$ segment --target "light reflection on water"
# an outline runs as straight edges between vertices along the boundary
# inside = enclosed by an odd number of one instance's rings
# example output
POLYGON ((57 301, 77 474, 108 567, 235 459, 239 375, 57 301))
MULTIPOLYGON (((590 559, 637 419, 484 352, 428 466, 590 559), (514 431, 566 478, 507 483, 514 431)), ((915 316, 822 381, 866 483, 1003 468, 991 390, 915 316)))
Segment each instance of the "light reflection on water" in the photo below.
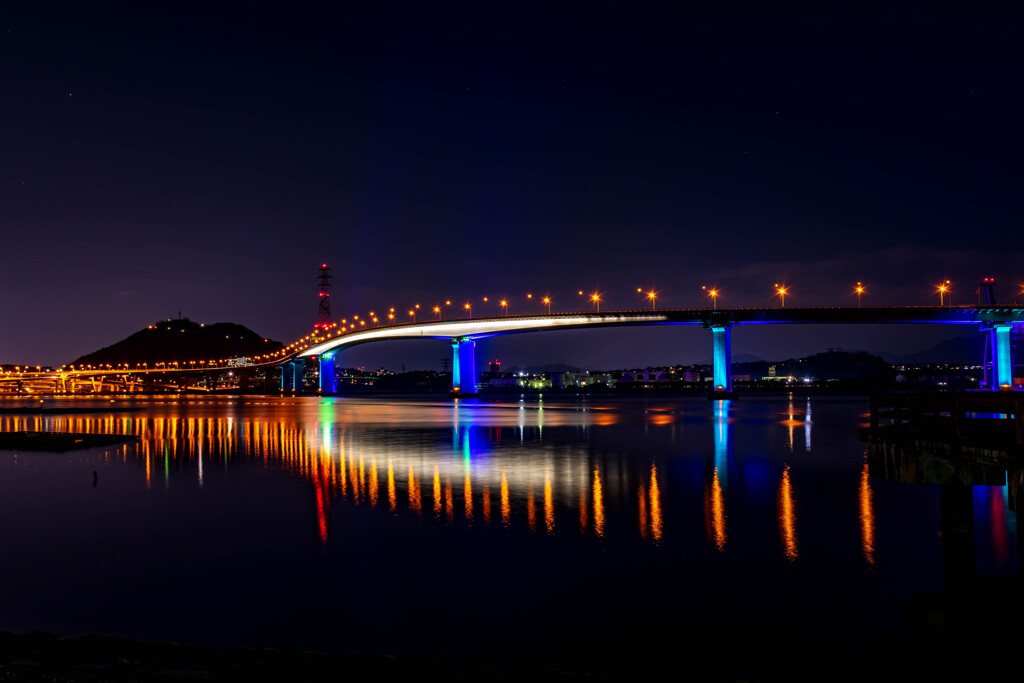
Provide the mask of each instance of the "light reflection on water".
MULTIPOLYGON (((36 459, 62 457, 67 464, 99 471, 100 486, 134 503, 196 488, 215 509, 221 499, 240 536, 261 538, 266 513, 296 493, 280 486, 249 496, 250 487, 278 472, 301 487, 309 513, 289 535, 312 538, 326 576, 349 568, 353 539, 369 533, 381 547, 414 543, 416 533, 443 542, 450 562, 477 562, 474 546, 513 549, 504 562, 487 565, 491 581, 504 588, 525 581, 535 568, 516 564, 518 556, 549 564, 552 572, 577 572, 578 565, 610 563, 614 577, 628 564, 630 581, 654 585, 667 604, 694 610, 708 597, 680 591, 695 576, 704 584, 735 571, 754 590, 770 593, 787 572, 814 571, 795 579, 809 610, 839 575, 846 583, 882 573, 909 592, 935 588, 940 581, 935 495, 928 490, 873 479, 854 429, 862 422, 865 400, 783 397, 726 401, 680 398, 449 402, 422 400, 321 399, 168 401, 139 399, 140 413, 0 416, 0 429, 138 435, 139 444, 68 455, 0 453, 0 467, 8 485, 0 512, 26 520, 44 517, 37 493, 48 485, 31 473, 36 459), (656 579, 664 562, 670 579, 656 579)), ((1016 525, 1004 487, 977 487, 974 499, 979 551, 989 571, 1012 573, 1016 566, 1016 525)), ((740 583, 715 595, 711 614, 745 611, 751 597, 740 583)), ((272 546, 260 557, 287 581, 302 580, 272 546)), ((225 571, 191 538, 174 552, 198 552, 205 571, 225 571)), ((903 613, 883 586, 872 604, 903 613)), ((186 518, 193 513, 170 500, 162 514, 186 518)), ((625 621, 637 617, 624 599, 612 598, 625 621)), ((412 559, 414 565, 441 561, 430 554, 412 559)), ((849 611, 865 610, 860 599, 850 598, 849 611)), ((133 559, 114 554, 104 561, 122 564, 133 559)), ((276 645, 271 638, 240 641, 276 645)), ((786 604, 795 616, 801 615, 799 604, 786 604)), ((73 544, 57 535, 52 545, 73 544)))
MULTIPOLYGON (((287 421, 270 414, 214 416, 151 416, 144 413, 112 416, 0 417, 0 429, 136 435, 140 444, 116 449, 113 456, 125 464, 135 461, 144 465, 146 487, 172 485, 178 473, 190 467, 200 488, 210 461, 228 465, 245 460, 276 466, 312 484, 320 538, 328 541, 328 515, 332 498, 377 507, 383 494, 392 513, 422 514, 421 480, 432 480, 430 504, 437 518, 452 522, 459 507, 466 521, 491 525, 491 490, 500 490, 501 523, 506 527, 523 521, 530 530, 555 534, 561 512, 575 508, 579 532, 602 536, 606 517, 600 462, 590 463, 584 449, 574 444, 545 447, 543 427, 573 427, 585 434, 591 425, 613 426, 622 416, 606 408, 595 412, 516 405, 510 414, 508 406, 426 406, 428 418, 447 412, 451 426, 451 449, 446 450, 433 433, 425 440, 420 430, 401 432, 379 426, 402 414, 401 405, 360 405, 363 421, 351 423, 348 405, 338 414, 327 401, 317 409, 317 419, 307 423, 293 413, 287 421), (516 449, 515 458, 491 458, 503 444, 529 444, 529 450, 516 449)), ((636 515, 641 537, 655 544, 661 540, 664 523, 655 462, 632 472, 619 472, 619 476, 638 480, 639 498, 636 509, 613 502, 618 512, 636 515)), ((716 408, 718 439, 726 439, 727 409, 716 408)), ((655 411, 647 422, 664 427, 667 413, 655 411)))
MULTIPOLYGON (((664 515, 657 459, 605 462, 591 453, 590 429, 640 422, 646 435, 651 427, 670 432, 669 444, 699 442, 707 404, 663 401, 635 414, 611 401, 596 406, 576 403, 470 403, 363 401, 312 399, 308 401, 152 401, 144 412, 108 415, 2 416, 0 429, 137 435, 141 442, 109 451, 101 457, 144 466, 145 486, 171 486, 178 473, 191 468, 198 487, 204 485, 204 469, 217 461, 226 467, 241 461, 255 461, 299 476, 311 484, 316 505, 318 534, 324 543, 329 537, 328 517, 332 500, 377 508, 383 494, 391 514, 422 515, 422 481, 428 481, 428 505, 437 519, 454 523, 457 507, 466 521, 491 526, 491 492, 497 490, 501 524, 507 528, 520 525, 549 535, 570 530, 603 537, 609 513, 633 518, 633 523, 615 523, 617 533, 632 527, 643 540, 657 545, 681 521, 664 515), (441 423, 450 425, 449 448, 435 430, 441 423), (545 440, 544 427, 561 430, 559 438, 545 440), (571 512, 575 525, 556 521, 571 512), (634 481, 630 496, 624 483, 634 481)), ((734 452, 735 406, 727 400, 711 402, 710 428, 713 463, 703 477, 704 521, 708 545, 722 553, 728 542, 729 480, 736 465, 734 452)), ((798 520, 791 462, 781 459, 775 477, 780 552, 789 562, 798 559, 798 520)), ((790 396, 777 423, 784 429, 786 453, 795 453, 795 428, 802 427, 803 452, 812 454, 812 400, 790 396)), ((865 462, 859 470, 858 504, 863 558, 873 567, 876 557, 872 485, 865 462)), ((1000 564, 1010 563, 1005 496, 992 496, 984 517, 992 519, 994 554, 1000 564)))

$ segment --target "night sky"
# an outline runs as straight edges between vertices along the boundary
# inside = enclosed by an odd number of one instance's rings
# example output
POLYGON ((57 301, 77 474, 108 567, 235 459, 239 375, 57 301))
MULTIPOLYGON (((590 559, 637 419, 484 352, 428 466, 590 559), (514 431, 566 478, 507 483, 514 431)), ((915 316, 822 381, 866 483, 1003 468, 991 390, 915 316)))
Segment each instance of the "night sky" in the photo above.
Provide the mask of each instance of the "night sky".
MULTIPOLYGON (((721 287, 720 306, 772 305, 774 282, 792 287, 786 305, 856 305, 853 284, 866 283, 865 305, 938 304, 935 283, 952 280, 954 304, 971 302, 980 277, 995 276, 1001 301, 1022 300, 1021 120, 1022 14, 962 4, 960 9, 792 10, 736 5, 678 9, 640 3, 553 6, 518 3, 197 4, 5 3, 0 12, 0 283, 3 305, 0 362, 60 365, 168 316, 241 323, 266 336, 287 342, 308 333, 317 316, 315 276, 322 261, 333 267, 335 317, 451 300, 457 304, 509 297, 512 312, 522 310, 526 292, 554 297, 554 309, 574 310, 577 290, 604 292, 602 309, 633 307, 636 287, 655 287, 665 308, 703 305, 701 285, 721 287)), ((708 333, 690 328, 523 335, 484 343, 482 354, 512 365, 563 362, 591 368, 703 361, 711 357, 708 333)), ((809 354, 831 346, 908 354, 958 333, 950 328, 760 328, 736 331, 733 351, 771 359, 809 354)), ((342 365, 436 368, 447 347, 438 342, 368 345, 345 355, 342 365)))

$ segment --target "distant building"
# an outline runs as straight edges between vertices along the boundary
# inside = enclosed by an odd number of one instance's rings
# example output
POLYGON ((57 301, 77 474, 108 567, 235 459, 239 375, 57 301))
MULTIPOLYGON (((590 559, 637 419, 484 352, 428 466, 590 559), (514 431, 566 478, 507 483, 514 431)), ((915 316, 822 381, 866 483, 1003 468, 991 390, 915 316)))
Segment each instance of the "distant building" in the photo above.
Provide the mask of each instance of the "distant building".
POLYGON ((649 383, 668 382, 672 380, 667 371, 657 371, 645 370, 643 371, 624 371, 620 379, 621 382, 634 382, 649 383))

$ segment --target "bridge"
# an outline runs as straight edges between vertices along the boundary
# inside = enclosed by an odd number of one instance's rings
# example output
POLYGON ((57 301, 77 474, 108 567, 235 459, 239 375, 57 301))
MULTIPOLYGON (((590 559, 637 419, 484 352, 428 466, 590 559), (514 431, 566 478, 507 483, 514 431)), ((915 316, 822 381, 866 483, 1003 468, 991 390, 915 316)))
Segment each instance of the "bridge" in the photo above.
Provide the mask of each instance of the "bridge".
POLYGON ((731 330, 739 325, 792 324, 933 324, 974 326, 987 336, 992 359, 989 386, 994 390, 1012 386, 1013 372, 1011 330, 1024 330, 1024 306, 971 306, 823 307, 800 307, 702 308, 509 315, 399 323, 372 327, 338 326, 320 329, 289 345, 283 352, 248 358, 241 367, 236 359, 201 364, 162 364, 158 367, 62 369, 45 372, 8 373, 0 378, 4 384, 33 382, 38 386, 49 384, 54 392, 65 391, 69 382, 91 383, 93 390, 102 389, 104 381, 118 383, 130 391, 139 377, 186 377, 228 371, 244 374, 281 367, 281 391, 302 392, 305 362, 319 362, 320 392, 327 394, 336 392, 334 366, 336 353, 348 347, 380 341, 426 339, 448 339, 453 349, 453 394, 465 396, 475 395, 477 374, 474 353, 476 341, 488 337, 546 331, 652 325, 698 325, 711 332, 714 388, 720 392, 732 392, 731 361, 731 330))
POLYGON ((1024 328, 1024 306, 979 306, 945 307, 901 307, 849 308, 844 307, 685 309, 612 311, 604 313, 562 313, 531 315, 512 315, 396 324, 378 328, 336 332, 299 352, 291 360, 291 386, 287 387, 286 372, 282 372, 282 389, 298 390, 303 361, 316 357, 320 364, 320 391, 334 393, 334 354, 341 349, 376 341, 407 339, 448 339, 453 347, 453 391, 463 395, 475 394, 477 376, 474 356, 475 340, 499 335, 567 329, 648 325, 697 325, 709 330, 712 336, 714 386, 717 391, 732 392, 731 363, 731 329, 738 325, 773 324, 938 324, 975 326, 988 335, 993 360, 991 388, 1011 386, 1013 366, 1010 333, 1015 325, 1024 328))

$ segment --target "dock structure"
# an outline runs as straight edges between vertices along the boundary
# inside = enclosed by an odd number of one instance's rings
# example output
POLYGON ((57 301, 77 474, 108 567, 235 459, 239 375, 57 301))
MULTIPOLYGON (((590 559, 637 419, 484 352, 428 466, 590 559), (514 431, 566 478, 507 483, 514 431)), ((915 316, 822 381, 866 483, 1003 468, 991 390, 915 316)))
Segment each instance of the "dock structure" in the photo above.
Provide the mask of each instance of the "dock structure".
POLYGON ((929 392, 923 393, 873 394, 870 399, 870 437, 873 442, 877 437, 888 440, 922 437, 932 441, 947 441, 958 446, 999 448, 1020 455, 1024 450, 1024 395, 1017 392, 929 392))
MULTIPOLYGON (((1015 514, 1019 530, 1024 524, 1024 397, 1014 392, 926 392, 871 395, 870 427, 860 429, 861 438, 868 443, 867 460, 869 476, 909 485, 936 485, 939 491, 944 587, 947 592, 962 593, 973 585, 976 567, 974 516, 975 494, 975 487, 1004 487, 1008 511, 1015 514)), ((1017 533, 1017 557, 1024 557, 1024 534, 1017 533)), ((1018 572, 1024 577, 1024 563, 1018 562, 1018 572)))

